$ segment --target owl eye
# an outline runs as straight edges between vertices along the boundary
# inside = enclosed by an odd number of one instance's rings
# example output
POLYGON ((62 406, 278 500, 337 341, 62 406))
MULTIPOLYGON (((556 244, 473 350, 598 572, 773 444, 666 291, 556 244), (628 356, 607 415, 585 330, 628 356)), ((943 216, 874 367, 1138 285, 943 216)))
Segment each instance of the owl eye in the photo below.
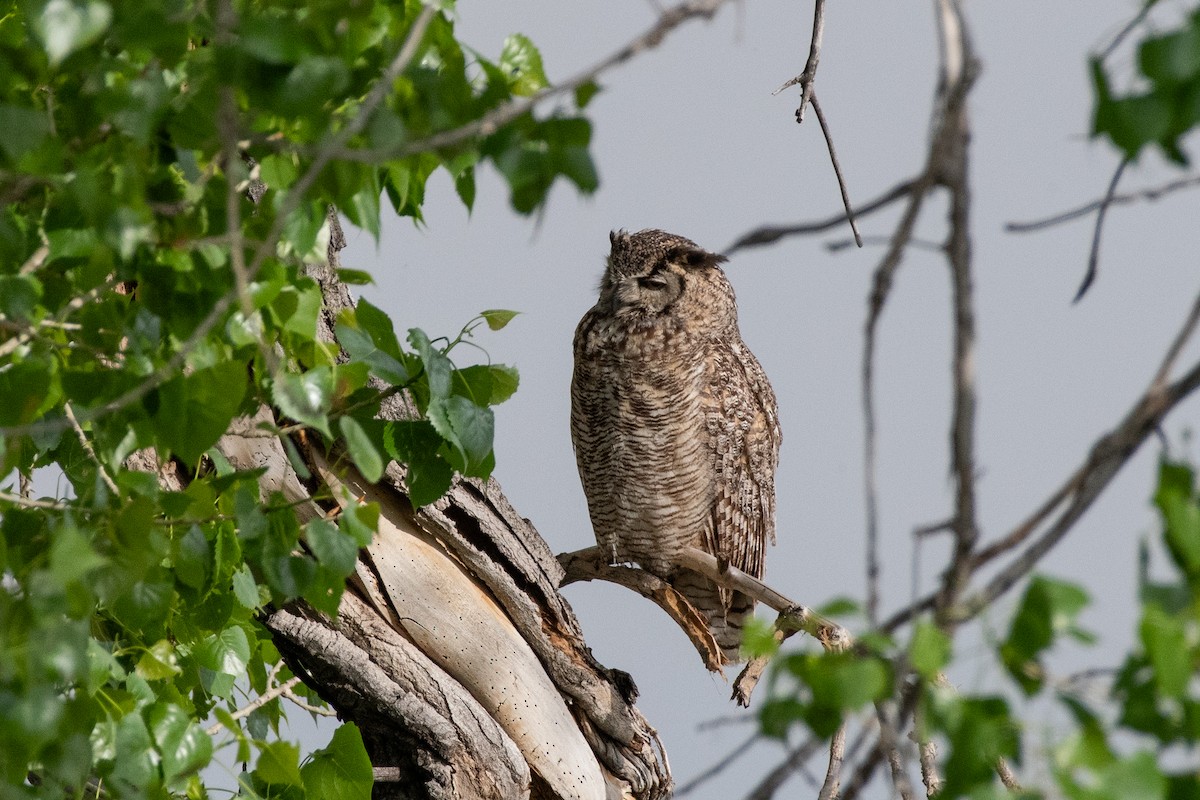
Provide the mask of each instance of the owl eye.
POLYGON ((668 281, 665 276, 657 273, 652 274, 638 278, 638 283, 642 288, 653 289, 661 289, 667 286, 668 281))

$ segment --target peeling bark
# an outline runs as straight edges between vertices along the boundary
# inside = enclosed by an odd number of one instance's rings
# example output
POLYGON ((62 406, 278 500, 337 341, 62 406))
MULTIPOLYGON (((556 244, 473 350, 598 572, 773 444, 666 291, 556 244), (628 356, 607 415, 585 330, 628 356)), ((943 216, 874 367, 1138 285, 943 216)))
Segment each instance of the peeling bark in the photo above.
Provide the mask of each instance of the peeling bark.
MULTIPOLYGON (((443 499, 418 511, 408 502, 402 467, 392 463, 380 484, 370 487, 356 474, 327 473, 328 483, 355 485, 355 498, 368 494, 381 505, 381 528, 400 538, 390 545, 379 539, 363 552, 335 622, 299 602, 271 612, 264 618, 289 666, 336 709, 340 717, 359 725, 376 769, 376 798, 531 798, 624 797, 651 800, 668 796, 673 785, 658 735, 633 704, 638 692, 628 674, 603 667, 592 657, 571 608, 558 590, 564 571, 538 532, 511 507, 496 481, 457 480, 443 499), (453 659, 432 639, 452 637, 454 626, 432 623, 434 636, 417 636, 404 622, 416 610, 403 607, 407 579, 380 562, 414 542, 440 553, 429 568, 446 572, 425 577, 441 586, 461 586, 449 604, 470 623, 489 615, 512 634, 512 652, 527 644, 528 657, 518 660, 510 694, 541 688, 546 714, 521 715, 517 724, 502 710, 504 695, 481 690, 495 677, 469 659, 453 659)), ((264 497, 277 490, 294 503, 302 520, 328 512, 312 499, 311 487, 297 477, 278 438, 257 429, 258 422, 276 422, 265 405, 255 417, 237 420, 217 447, 237 469, 267 468, 260 482, 264 497)), ((345 244, 339 223, 331 210, 329 262, 310 269, 326 299, 320 322, 322 335, 333 341, 336 315, 353 302, 337 276, 337 251, 345 244)), ((413 413, 401 395, 386 402, 380 416, 395 419, 413 413)), ((303 448, 316 476, 328 455, 303 448)), ((148 457, 142 466, 170 479, 168 466, 148 457)))

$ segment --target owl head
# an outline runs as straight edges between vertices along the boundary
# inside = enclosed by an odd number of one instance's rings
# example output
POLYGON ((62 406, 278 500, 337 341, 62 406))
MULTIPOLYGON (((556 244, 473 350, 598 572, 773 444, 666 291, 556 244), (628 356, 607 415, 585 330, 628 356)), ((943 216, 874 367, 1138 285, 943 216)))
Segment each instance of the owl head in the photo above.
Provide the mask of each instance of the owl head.
POLYGON ((725 256, 707 251, 688 239, 656 229, 646 229, 632 234, 622 230, 610 233, 611 250, 601 287, 601 298, 610 302, 616 314, 624 311, 641 315, 656 315, 683 308, 692 304, 711 303, 726 295, 732 304, 732 291, 719 265, 727 260, 725 256))

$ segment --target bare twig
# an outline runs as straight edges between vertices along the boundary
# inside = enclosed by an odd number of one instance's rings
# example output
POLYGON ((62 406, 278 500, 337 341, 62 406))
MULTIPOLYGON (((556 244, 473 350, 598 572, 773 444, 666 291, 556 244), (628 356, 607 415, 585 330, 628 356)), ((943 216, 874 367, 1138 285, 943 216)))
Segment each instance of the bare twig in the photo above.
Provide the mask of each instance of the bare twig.
POLYGON ((995 767, 997 773, 1005 787, 1011 791, 1021 791, 1021 786, 1015 775, 1012 771, 1006 759, 1001 757, 997 759, 995 767))
POLYGON ((73 298, 64 305, 55 316, 54 322, 43 320, 36 325, 27 326, 23 331, 16 336, 0 343, 0 357, 4 357, 13 352, 31 340, 37 333, 39 327, 61 327, 65 329, 69 329, 63 321, 73 313, 87 304, 103 293, 112 289, 116 282, 109 280, 80 296, 73 298))
MULTIPOLYGON (((724 250, 725 254, 729 255, 741 249, 767 245, 790 236, 814 234, 827 231, 844 223, 849 219, 844 212, 819 221, 799 223, 794 225, 774 225, 762 226, 744 234, 724 250)), ((856 212, 857 217, 861 218, 888 206, 911 193, 916 185, 916 180, 908 180, 898 184, 875 199, 861 206, 856 212)))
MULTIPOLYGON (((970 579, 972 554, 978 538, 975 489, 975 341, 976 337, 971 270, 969 159, 969 129, 965 109, 960 104, 955 115, 946 117, 940 176, 950 195, 949 230, 946 251, 952 278, 953 326, 953 406, 951 428, 951 460, 955 483, 955 509, 952 521, 954 548, 939 599, 939 609, 952 605, 970 579)), ((958 38, 945 42, 943 50, 948 62, 962 64, 953 80, 966 82, 974 59, 957 2, 943 1, 957 19, 958 38)))
POLYGON ((825 778, 818 796, 818 800, 834 800, 838 795, 840 787, 840 779, 841 769, 844 757, 846 724, 844 720, 835 733, 831 741, 829 762, 825 778))
MULTIPOLYGON (((867 246, 865 245, 882 246, 890 244, 891 238, 887 236, 863 236, 861 245, 852 238, 827 241, 824 246, 828 252, 834 253, 848 249, 853 246, 867 246)), ((914 237, 907 243, 907 247, 940 253, 944 252, 945 247, 944 243, 931 241, 914 237)))
POLYGON ((894 704, 885 701, 876 704, 877 716, 880 726, 880 747, 889 766, 895 789, 902 800, 913 800, 913 789, 908 776, 907 767, 900 749, 901 744, 898 732, 892 722, 887 707, 894 704))
POLYGON ((97 467, 100 477, 114 496, 119 496, 120 492, 116 484, 108 474, 76 417, 69 402, 64 402, 64 413, 76 434, 84 451, 97 467))
POLYGON ((802 744, 789 752, 782 762, 763 777, 747 796, 746 800, 770 800, 778 789, 796 772, 802 768, 822 747, 823 742, 817 738, 809 738, 802 744))
POLYGON ((866 608, 868 621, 874 626, 878 620, 879 593, 878 516, 875 412, 874 407, 874 356, 878 323, 891 288, 893 277, 903 255, 906 243, 911 238, 922 204, 933 183, 931 174, 927 171, 909 188, 906 208, 894 234, 888 252, 875 270, 865 326, 862 368, 862 395, 864 426, 864 483, 867 551, 866 556, 867 597, 866 608))
POLYGON ((1124 171, 1131 159, 1126 158, 1120 162, 1113 175, 1105 195, 1101 201, 1097 213, 1085 276, 1073 300, 1076 304, 1082 298, 1096 278, 1098 265, 1100 240, 1104 222, 1116 191, 1117 186, 1124 171))
POLYGON ((67 504, 51 501, 40 500, 25 496, 23 491, 21 494, 13 494, 8 492, 0 491, 0 502, 8 502, 21 507, 34 508, 46 510, 64 510, 68 508, 67 504))
POLYGON ((565 574, 561 587, 578 581, 605 580, 628 588, 657 604, 680 626, 700 655, 707 669, 719 673, 724 663, 722 652, 708 628, 707 621, 687 600, 665 581, 645 571, 627 566, 611 565, 599 547, 593 547, 557 556, 565 574))
MULTIPOLYGON (((1104 203, 1103 198, 1072 209, 1044 218, 1021 222, 1009 222, 1005 224, 1005 231, 1016 233, 1034 232, 1086 216, 1100 209, 1104 203)), ((1125 205, 1144 200, 1155 201, 1168 194, 1185 189, 1200 186, 1200 175, 1193 175, 1174 180, 1160 186, 1122 194, 1113 194, 1108 201, 1109 206, 1125 205)))
POLYGON ((813 98, 815 79, 823 40, 825 0, 815 0, 814 7, 814 19, 809 54, 803 72, 785 83, 772 94, 776 95, 794 85, 800 84, 802 92, 800 104, 796 110, 795 115, 797 123, 802 123, 806 107, 813 98))
POLYGON ((37 248, 23 264, 17 272, 22 275, 30 274, 38 270, 44 264, 46 259, 49 254, 49 247, 46 243, 37 248))
POLYGON ((372 150, 351 150, 343 148, 337 155, 347 160, 377 161, 404 157, 454 146, 478 137, 490 135, 504 125, 518 118, 546 100, 565 94, 594 81, 602 74, 644 52, 658 46, 668 34, 683 23, 694 18, 711 18, 728 0, 689 0, 664 10, 649 29, 594 65, 565 81, 546 88, 528 97, 516 98, 494 109, 473 122, 417 140, 399 144, 392 148, 372 150))
POLYGON ((1195 332, 1200 321, 1200 292, 1197 297, 1185 322, 1169 347, 1150 385, 1149 392, 1160 391, 1168 380, 1175 362, 1186 344, 1195 332))
POLYGON ((676 799, 685 796, 719 774, 761 740, 763 735, 756 731, 715 763, 677 788, 673 795, 676 799))
MULTIPOLYGON (((732 698, 739 706, 748 707, 754 689, 771 660, 771 656, 759 656, 749 660, 733 683, 732 698)), ((782 613, 775 623, 773 638, 778 644, 782 644, 789 637, 796 632, 794 628, 786 624, 782 613)))
POLYGON ((974 617, 1028 573, 1039 560, 1063 538, 1145 440, 1155 431, 1168 412, 1200 386, 1200 363, 1197 363, 1180 379, 1155 391, 1150 391, 1141 397, 1124 419, 1114 430, 1097 441, 1079 472, 1080 476, 1073 489, 1063 499, 1068 503, 1053 524, 1020 555, 998 572, 985 587, 963 601, 953 616, 960 620, 974 617))
POLYGON ((923 784, 925 788, 927 798, 932 798, 940 792, 942 783, 937 767, 937 745, 930 737, 925 723, 924 706, 918 699, 914 712, 914 727, 912 735, 918 746, 918 754, 923 784))
POLYGON ((1156 4, 1158 0, 1149 0, 1148 2, 1144 2, 1140 10, 1118 33, 1110 42, 1102 52, 1100 56, 1100 60, 1106 60, 1119 46, 1122 42, 1136 27, 1142 23, 1151 10, 1156 4))
MULTIPOLYGON (((414 23, 397 56, 381 76, 345 126, 327 138, 303 176, 293 184, 277 208, 274 222, 266 237, 260 242, 253 261, 246 270, 247 280, 253 280, 265 260, 274 253, 288 215, 297 208, 304 194, 314 183, 325 165, 342 151, 346 142, 364 128, 373 112, 389 93, 396 77, 406 68, 416 54, 418 45, 435 10, 427 5, 414 23)), ((236 287, 219 299, 189 337, 165 364, 145 378, 141 383, 107 403, 79 412, 78 422, 89 421, 117 411, 137 401, 172 377, 190 354, 225 315, 234 302, 241 299, 236 287)), ((26 424, 0 428, 0 435, 7 436, 27 435, 36 431, 51 432, 65 429, 70 424, 64 419, 45 419, 26 424)))
POLYGON ((817 116, 827 147, 838 184, 841 197, 847 218, 849 222, 856 245, 861 248, 864 244, 850 201, 847 188, 836 153, 831 134, 825 117, 814 93, 811 98, 812 107, 817 116))
POLYGON ((374 112, 393 90, 395 81, 408 67, 416 56, 429 24, 438 12, 434 5, 424 7, 410 28, 395 58, 383 72, 343 127, 325 139, 306 171, 290 188, 278 205, 271 229, 259 246, 248 270, 251 279, 255 276, 265 260, 273 254, 288 217, 298 206, 327 164, 334 158, 347 158, 346 144, 365 128, 374 112))
MULTIPOLYGON (((295 676, 280 684, 273 684, 283 664, 281 660, 272 669, 267 678, 267 690, 246 705, 237 709, 229 715, 234 721, 245 717, 272 700, 289 692, 291 688, 300 682, 300 676, 295 676)), ((212 737, 225 728, 223 723, 218 722, 206 729, 206 733, 212 737)))
POLYGON ((326 717, 338 717, 337 712, 331 708, 314 706, 306 701, 294 692, 292 688, 288 686, 281 695, 300 708, 313 714, 326 717))

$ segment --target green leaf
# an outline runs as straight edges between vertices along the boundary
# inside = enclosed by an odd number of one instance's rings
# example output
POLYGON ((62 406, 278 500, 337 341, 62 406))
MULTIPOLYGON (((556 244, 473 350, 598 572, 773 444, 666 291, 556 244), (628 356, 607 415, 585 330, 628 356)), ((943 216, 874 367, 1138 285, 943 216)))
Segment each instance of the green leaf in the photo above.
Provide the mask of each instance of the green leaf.
MULTIPOLYGON (((14 163, 18 163, 23 156, 39 147, 49 134, 50 128, 48 115, 31 108, 0 104, 0 129, 6 132, 0 139, 0 150, 14 163)), ((58 230, 48 232, 51 257, 60 257, 68 248, 63 239, 70 237, 81 236, 96 240, 95 232, 89 229, 85 231, 72 230, 70 231, 58 230)))
POLYGON ((803 721, 805 717, 805 707, 795 698, 771 698, 763 704, 759 712, 759 724, 764 735, 781 740, 786 739, 788 731, 792 726, 803 721))
POLYGON ((384 446, 390 456, 407 467, 406 480, 411 502, 418 507, 430 504, 440 498, 450 487, 453 477, 453 468, 437 452, 443 441, 429 421, 390 421, 385 426, 384 446))
POLYGON ((1166 780, 1153 753, 1146 751, 1140 751, 1120 761, 1097 773, 1098 785, 1102 787, 1103 797, 1115 800, 1160 800, 1164 798, 1167 786, 1166 780))
POLYGON ((124 715, 117 724, 115 738, 115 754, 111 779, 135 786, 147 786, 157 771, 159 757, 154 751, 153 742, 145 721, 139 713, 134 712, 124 715))
POLYGON ((490 473, 489 458, 492 453, 494 430, 494 414, 490 408, 483 407, 462 396, 455 395, 450 397, 440 407, 430 406, 430 419, 437 429, 441 413, 435 414, 435 410, 444 410, 446 419, 453 433, 453 438, 445 437, 454 444, 464 459, 463 463, 454 465, 464 474, 487 479, 490 473))
POLYGON ((576 106, 580 110, 584 109, 601 90, 600 86, 594 81, 587 81, 577 87, 574 92, 574 98, 576 106))
POLYGON ((426 334, 418 328, 410 329, 408 339, 422 361, 431 404, 445 400, 450 394, 453 365, 443 352, 433 346, 426 334))
POLYGON ((177 377, 160 386, 156 394, 158 407, 154 412, 155 427, 163 443, 187 463, 193 463, 223 435, 240 407, 247 388, 247 367, 243 362, 224 362, 177 377))
POLYGON ((299 787, 304 784, 299 767, 299 750, 296 745, 282 741, 258 743, 260 754, 253 773, 266 784, 293 786, 299 787))
POLYGON ((374 285, 374 281, 373 277, 370 273, 365 271, 346 268, 339 268, 337 271, 338 277, 341 282, 350 285, 374 285))
POLYGON ((186 533, 175 542, 174 553, 174 564, 176 575, 184 585, 197 589, 203 588, 211 570, 212 560, 210 544, 204 533, 198 525, 191 525, 186 533))
POLYGON ((505 39, 498 65, 504 70, 510 91, 516 96, 530 96, 549 85, 543 66, 541 55, 535 46, 525 35, 513 34, 505 39))
POLYGON ((0 426, 15 425, 29 422, 38 417, 61 398, 52 369, 54 365, 31 360, 15 364, 0 372, 0 396, 5 399, 0 405, 0 426))
POLYGON ((206 638, 195 651, 195 657, 198 664, 204 668, 236 678, 242 676, 246 671, 251 655, 250 643, 245 630, 238 626, 234 625, 206 638))
POLYGON ((1154 497, 1154 502, 1161 514, 1164 526, 1164 537, 1171 557, 1184 574, 1193 578, 1200 577, 1200 504, 1197 500, 1195 489, 1195 476, 1193 470, 1185 464, 1164 461, 1160 464, 1158 487, 1154 497))
POLYGON ((360 424, 353 417, 345 416, 340 419, 339 424, 349 452, 356 466, 369 483, 377 483, 382 476, 385 465, 379 452, 360 424))
POLYGON ((236 598, 241 605, 248 609, 255 610, 262 605, 257 584, 249 568, 244 565, 234 573, 232 579, 232 587, 236 598))
POLYGON ((316 367, 301 374, 286 372, 277 373, 272 384, 272 396, 282 412, 287 416, 313 428, 331 438, 327 414, 330 407, 333 390, 332 371, 327 367, 316 367))
POLYGON ((72 53, 86 46, 100 37, 108 28, 112 20, 112 10, 108 3, 97 0, 51 0, 43 6, 40 14, 34 18, 33 27, 41 40, 52 66, 57 66, 72 53))
POLYGON ((1155 605, 1149 605, 1144 608, 1139 633, 1154 671, 1155 682, 1160 696, 1182 698, 1186 690, 1192 673, 1192 657, 1183 620, 1169 615, 1155 605))
POLYGON ((914 669, 927 681, 936 681, 938 674, 950 660, 952 648, 952 641, 947 635, 927 620, 920 620, 915 628, 909 650, 909 659, 914 669))
POLYGON ((141 655, 135 668, 136 673, 147 681, 167 679, 179 674, 181 671, 177 664, 177 658, 175 650, 171 643, 165 639, 161 639, 141 655))
POLYGON ((1197 18, 1193 15, 1189 26, 1162 36, 1147 38, 1141 43, 1138 53, 1138 62, 1140 71, 1154 83, 1172 85, 1185 82, 1197 76, 1200 71, 1200 28, 1197 24, 1197 18))
POLYGON ((64 586, 80 579, 107 563, 107 560, 97 553, 85 536, 71 524, 67 523, 55 532, 50 547, 49 559, 50 573, 60 584, 64 586))
POLYGON ((33 312, 42 296, 43 292, 42 284, 36 277, 29 275, 0 276, 0 312, 11 320, 22 321, 31 319, 33 312))
POLYGON ((352 723, 346 723, 336 729, 330 742, 325 748, 315 751, 300 772, 307 796, 313 798, 337 798, 341 800, 369 800, 373 783, 373 767, 357 727, 352 723))
POLYGON ((337 526, 321 517, 308 522, 305 526, 305 538, 318 561, 344 577, 354 570, 358 553, 358 543, 352 536, 339 530, 337 526))
POLYGON ((359 547, 365 547, 370 544, 378 527, 379 511, 379 504, 374 502, 365 504, 357 504, 343 513, 339 520, 339 527, 351 536, 359 547))
POLYGON ((992 784, 996 759, 1002 757, 1019 759, 1019 731, 1010 716, 1007 703, 999 697, 956 697, 950 692, 938 693, 939 700, 932 704, 935 725, 945 732, 952 750, 944 761, 945 770, 943 792, 945 797, 958 797, 980 784, 992 784))
POLYGON ((760 618, 752 616, 746 622, 744 627, 741 648, 743 653, 749 658, 772 657, 779 651, 779 642, 775 637, 775 627, 760 618))
POLYGON ((522 312, 499 309, 490 309, 480 312, 480 316, 484 318, 489 328, 494 331, 503 329, 513 318, 522 312))
POLYGON ((401 349, 395 333, 394 325, 388 315, 364 299, 360 299, 355 308, 355 318, 362 329, 368 333, 376 347, 399 361, 401 357, 401 349))
POLYGON ((270 304, 270 309, 283 329, 295 334, 305 341, 313 341, 316 336, 316 327, 322 301, 320 289, 314 282, 306 281, 300 286, 285 286, 270 304))
POLYGON ((156 747, 162 758, 163 778, 168 782, 196 771, 208 764, 212 754, 212 740, 199 725, 192 721, 183 709, 171 703, 159 702, 152 707, 149 714, 149 725, 156 747))
POLYGON ((1077 585, 1035 575, 1027 588, 1011 626, 1008 638, 1001 646, 1002 659, 1010 674, 1029 696, 1041 689, 1044 677, 1039 658, 1040 654, 1051 646, 1058 635, 1075 631, 1075 619, 1089 601, 1085 591, 1077 585))

